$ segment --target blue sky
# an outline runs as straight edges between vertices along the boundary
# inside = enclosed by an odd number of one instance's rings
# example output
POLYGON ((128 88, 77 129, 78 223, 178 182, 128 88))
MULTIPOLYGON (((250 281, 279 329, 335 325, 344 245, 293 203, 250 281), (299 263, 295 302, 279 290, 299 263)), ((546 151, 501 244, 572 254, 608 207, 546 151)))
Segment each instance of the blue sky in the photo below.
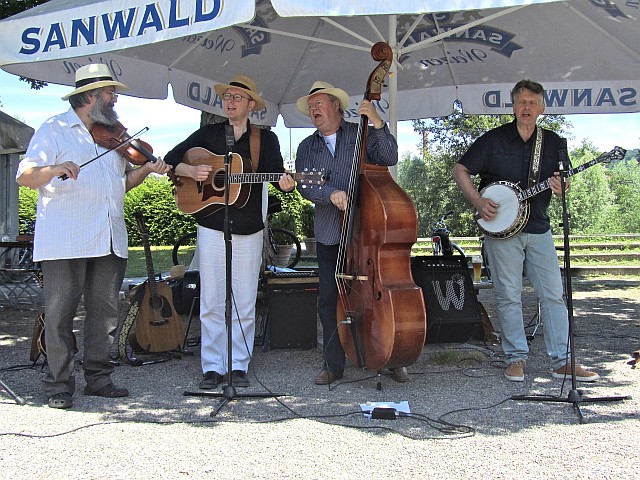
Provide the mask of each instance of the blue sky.
MULTIPOLYGON (((140 99, 124 95, 119 97, 116 107, 122 123, 131 135, 145 127, 150 128, 141 138, 152 146, 156 155, 161 156, 199 127, 200 112, 175 103, 172 99, 166 100, 140 99)), ((19 81, 18 77, 0 70, 0 99, 2 103, 2 111, 37 129, 46 118, 66 110, 69 106, 68 102, 63 101, 59 98, 70 91, 72 87, 51 85, 39 91, 31 90, 27 83, 19 81)), ((569 140, 570 149, 577 146, 586 138, 602 151, 608 151, 617 145, 629 149, 640 147, 640 113, 628 114, 596 115, 570 115, 566 117, 573 125, 572 134, 574 138, 569 140)), ((313 129, 287 129, 279 118, 275 131, 279 138, 283 155, 287 161, 291 152, 295 152, 300 141, 311 133, 313 129)), ((418 154, 419 135, 414 132, 410 122, 400 122, 398 126, 398 139, 400 154, 407 152, 418 154)))

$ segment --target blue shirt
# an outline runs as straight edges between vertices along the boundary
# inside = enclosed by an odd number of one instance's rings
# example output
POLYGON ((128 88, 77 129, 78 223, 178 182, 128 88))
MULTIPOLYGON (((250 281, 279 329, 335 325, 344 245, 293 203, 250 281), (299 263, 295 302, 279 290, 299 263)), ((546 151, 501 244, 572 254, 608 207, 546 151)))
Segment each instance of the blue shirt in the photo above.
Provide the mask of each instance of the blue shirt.
MULTIPOLYGON (((342 213, 330 200, 331 194, 337 190, 348 191, 355 150, 355 145, 360 124, 342 121, 337 131, 335 151, 335 156, 331 154, 322 135, 317 130, 299 144, 296 156, 296 171, 301 172, 314 169, 322 171, 329 175, 328 181, 322 186, 299 185, 297 187, 302 196, 315 204, 315 215, 314 224, 315 236, 318 241, 326 245, 334 245, 339 243, 342 226, 342 213)), ((382 128, 376 129, 369 126, 366 150, 366 162, 372 164, 391 166, 396 164, 398 160, 398 149, 396 140, 386 125, 382 128)))

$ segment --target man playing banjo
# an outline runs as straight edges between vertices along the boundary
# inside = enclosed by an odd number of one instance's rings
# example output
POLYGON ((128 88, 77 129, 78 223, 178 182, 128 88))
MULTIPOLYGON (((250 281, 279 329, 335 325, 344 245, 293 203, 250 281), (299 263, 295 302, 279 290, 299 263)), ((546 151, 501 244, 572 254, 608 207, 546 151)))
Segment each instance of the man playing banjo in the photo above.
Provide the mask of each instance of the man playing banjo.
MULTIPOLYGON (((528 355, 528 345, 524 329, 521 298, 523 283, 523 274, 527 276, 539 299, 541 316, 544 322, 544 340, 550 358, 553 378, 563 378, 570 375, 568 338, 569 332, 568 314, 563 298, 563 286, 547 211, 552 193, 561 196, 561 181, 558 173, 562 138, 554 132, 536 126, 537 118, 545 111, 544 90, 541 84, 523 79, 516 84, 511 93, 515 121, 489 131, 475 141, 454 167, 453 176, 460 189, 476 210, 476 218, 485 232, 485 244, 492 275, 497 304, 497 311, 502 333, 502 345, 507 365, 504 376, 511 381, 524 381, 524 369, 528 355), (494 182, 503 183, 502 188, 510 182, 524 188, 548 177, 551 188, 531 198, 523 219, 517 202, 495 201, 480 192, 494 182), (480 175, 480 191, 476 190, 470 175, 480 175)), ((600 376, 576 364, 576 380, 586 382, 597 380, 600 376)), ((568 180, 565 184, 567 191, 569 187, 568 180)))

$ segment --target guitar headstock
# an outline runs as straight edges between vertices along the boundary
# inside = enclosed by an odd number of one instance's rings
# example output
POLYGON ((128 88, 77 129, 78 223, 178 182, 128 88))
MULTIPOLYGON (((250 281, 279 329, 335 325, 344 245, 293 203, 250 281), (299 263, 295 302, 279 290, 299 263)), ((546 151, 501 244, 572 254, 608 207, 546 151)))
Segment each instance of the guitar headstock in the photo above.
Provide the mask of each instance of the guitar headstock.
POLYGON ((135 218, 138 224, 139 229, 142 236, 147 236, 148 232, 145 222, 144 216, 142 212, 141 211, 137 211, 133 213, 135 218))
POLYGON ((311 170, 307 170, 300 172, 295 172, 295 180, 300 183, 304 186, 311 185, 323 186, 329 179, 330 171, 328 174, 323 170, 317 170, 313 169, 311 170))
POLYGON ((599 156, 597 159, 598 162, 609 163, 613 161, 617 161, 621 160, 626 156, 627 150, 618 146, 616 146, 610 151, 599 156))

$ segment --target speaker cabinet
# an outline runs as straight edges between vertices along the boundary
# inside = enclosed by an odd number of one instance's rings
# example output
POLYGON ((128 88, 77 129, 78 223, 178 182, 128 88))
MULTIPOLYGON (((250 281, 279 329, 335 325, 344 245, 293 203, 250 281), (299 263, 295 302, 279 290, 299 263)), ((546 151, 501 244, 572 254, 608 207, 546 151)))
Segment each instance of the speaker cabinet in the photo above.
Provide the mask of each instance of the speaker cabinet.
POLYGON ((267 322, 263 349, 308 349, 317 347, 317 308, 318 280, 317 276, 305 278, 290 278, 268 279, 264 293, 267 304, 267 322))
POLYGON ((426 343, 441 343, 464 342, 472 339, 483 340, 484 336, 481 314, 476 294, 465 257, 458 255, 451 256, 421 256, 412 258, 412 274, 417 285, 421 286, 426 306, 427 326, 426 343))

